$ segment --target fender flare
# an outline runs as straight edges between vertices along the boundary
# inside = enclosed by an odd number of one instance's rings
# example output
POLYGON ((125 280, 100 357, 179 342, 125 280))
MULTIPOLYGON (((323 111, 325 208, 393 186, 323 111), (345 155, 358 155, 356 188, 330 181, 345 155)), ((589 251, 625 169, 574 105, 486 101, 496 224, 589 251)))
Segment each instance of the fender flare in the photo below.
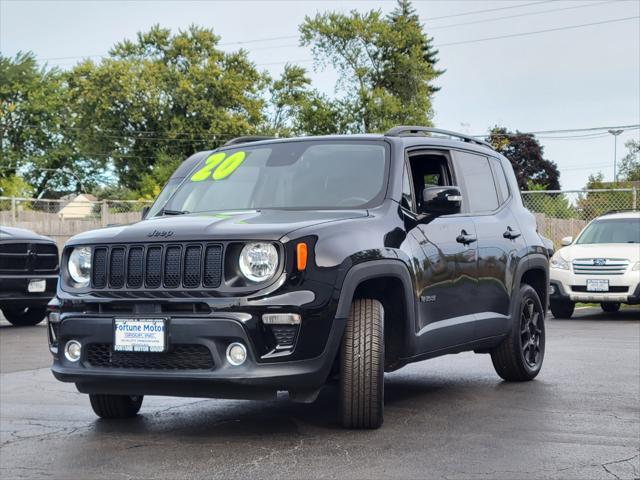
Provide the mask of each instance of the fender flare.
POLYGON ((404 350, 408 352, 415 352, 416 344, 415 330, 416 322, 416 307, 415 294, 412 279, 408 267, 400 260, 384 259, 386 260, 373 260, 358 264, 349 269, 343 281, 336 314, 336 318, 348 318, 354 294, 357 288, 362 282, 376 278, 391 277, 399 280, 402 284, 404 296, 404 305, 406 313, 405 325, 402 327, 405 334, 404 350))
POLYGON ((541 270, 545 272, 545 283, 547 287, 545 290, 544 298, 539 298, 543 304, 543 308, 547 308, 549 304, 548 294, 549 276, 549 261, 547 257, 540 253, 533 253, 526 256, 519 264, 516 270, 515 281, 513 285, 512 299, 516 299, 519 290, 522 283, 522 279, 525 273, 530 270, 541 270))

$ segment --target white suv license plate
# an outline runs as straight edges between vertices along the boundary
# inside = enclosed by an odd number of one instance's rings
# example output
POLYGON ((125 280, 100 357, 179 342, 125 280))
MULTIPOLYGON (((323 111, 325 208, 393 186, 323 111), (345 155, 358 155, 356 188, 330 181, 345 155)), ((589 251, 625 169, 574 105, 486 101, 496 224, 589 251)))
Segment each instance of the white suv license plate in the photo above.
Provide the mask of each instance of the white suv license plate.
POLYGON ((46 288, 46 280, 42 279, 44 280, 30 280, 27 287, 27 291, 30 293, 40 293, 45 292, 46 288))
POLYGON ((131 318, 116 318, 114 321, 114 351, 137 352, 162 352, 166 351, 166 338, 167 324, 166 319, 158 318, 141 319, 131 318))
POLYGON ((588 279, 586 282, 586 290, 589 292, 609 292, 609 281, 604 279, 588 279))

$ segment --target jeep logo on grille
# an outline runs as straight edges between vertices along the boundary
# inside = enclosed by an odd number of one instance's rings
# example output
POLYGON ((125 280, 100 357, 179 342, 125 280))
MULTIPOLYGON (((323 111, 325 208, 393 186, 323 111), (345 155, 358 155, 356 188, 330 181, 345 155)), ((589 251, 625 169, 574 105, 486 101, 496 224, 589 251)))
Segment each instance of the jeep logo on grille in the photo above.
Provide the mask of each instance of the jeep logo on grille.
POLYGON ((170 237, 174 235, 174 231, 168 231, 164 230, 160 231, 158 230, 154 230, 154 231, 147 234, 148 237, 151 238, 158 237, 162 238, 166 238, 170 237))
POLYGON ((593 259, 593 265, 596 266, 604 266, 606 263, 606 259, 598 258, 597 259, 593 259))

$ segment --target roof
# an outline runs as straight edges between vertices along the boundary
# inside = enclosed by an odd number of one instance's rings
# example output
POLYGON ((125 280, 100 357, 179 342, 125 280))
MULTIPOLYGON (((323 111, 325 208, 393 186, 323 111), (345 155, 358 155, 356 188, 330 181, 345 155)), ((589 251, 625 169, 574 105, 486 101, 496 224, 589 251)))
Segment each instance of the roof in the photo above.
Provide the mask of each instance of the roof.
POLYGON ((602 220, 603 218, 610 219, 640 219, 640 210, 623 210, 619 211, 615 211, 606 213, 597 218, 602 220))

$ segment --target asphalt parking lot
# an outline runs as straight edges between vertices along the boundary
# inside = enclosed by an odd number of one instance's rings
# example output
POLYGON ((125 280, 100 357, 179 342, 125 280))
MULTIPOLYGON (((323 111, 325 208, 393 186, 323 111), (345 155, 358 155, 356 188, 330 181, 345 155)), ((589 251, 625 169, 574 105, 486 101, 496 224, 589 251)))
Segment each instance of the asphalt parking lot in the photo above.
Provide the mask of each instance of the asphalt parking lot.
POLYGON ((56 382, 50 372, 44 325, 18 329, 0 321, 0 477, 4 479, 25 478, 83 479, 122 478, 405 478, 484 479, 492 478, 637 479, 640 475, 640 309, 632 308, 612 316, 597 309, 579 309, 572 320, 547 320, 547 354, 541 375, 533 383, 507 384, 496 377, 488 355, 460 354, 419 363, 386 375, 386 414, 384 427, 376 431, 345 431, 338 427, 335 389, 327 388, 316 403, 308 405, 290 403, 285 397, 269 402, 147 397, 138 418, 127 421, 98 421, 85 398, 72 385, 56 382))

